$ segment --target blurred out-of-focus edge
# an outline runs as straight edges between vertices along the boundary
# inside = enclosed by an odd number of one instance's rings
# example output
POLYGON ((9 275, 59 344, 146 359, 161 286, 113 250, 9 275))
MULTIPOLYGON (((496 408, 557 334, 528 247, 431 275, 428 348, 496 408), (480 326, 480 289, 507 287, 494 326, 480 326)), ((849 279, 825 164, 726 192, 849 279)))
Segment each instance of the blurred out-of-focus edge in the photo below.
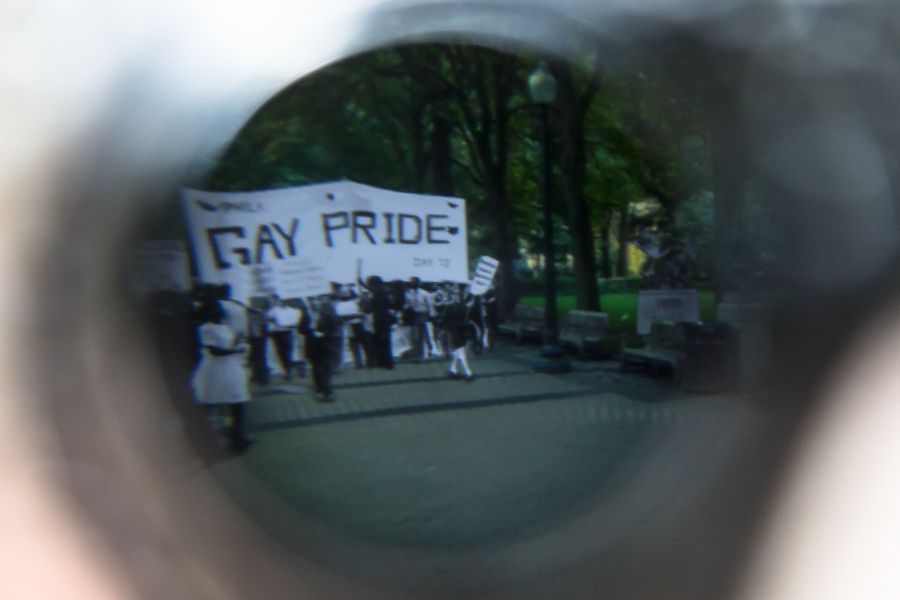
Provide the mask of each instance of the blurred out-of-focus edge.
MULTIPOLYGON (((900 3, 883 0, 494 0, 371 0, 219 2, 185 1, 7 0, 0 12, 0 471, 6 479, 0 499, 0 594, 5 598, 395 598, 399 597, 785 599, 900 598, 900 464, 898 222, 900 151, 900 3), (563 66, 594 55, 600 87, 644 70, 663 75, 660 109, 698 115, 709 175, 708 286, 700 292, 702 323, 687 326, 686 361, 698 365, 717 330, 705 322, 771 325, 762 338, 740 337, 742 355, 740 385, 718 396, 669 375, 665 328, 634 332, 636 315, 622 316, 613 360, 589 362, 571 354, 573 374, 547 375, 531 362, 543 349, 506 340, 505 353, 474 357, 474 382, 445 381, 446 364, 403 362, 392 379, 338 377, 335 404, 303 399, 315 412, 255 424, 261 438, 247 454, 211 465, 200 459, 174 409, 149 329, 121 287, 138 234, 180 201, 180 189, 205 184, 244 125, 298 80, 370 51, 418 44, 474 45, 550 65, 563 95, 576 78, 563 66), (755 276, 745 257, 765 249, 767 296, 741 284, 755 276), (399 517, 391 509, 415 504, 437 488, 458 494, 399 517), (601 477, 592 468, 620 440, 635 441, 601 477), (470 451, 455 462, 437 452, 447 430, 470 451), (747 228, 756 205, 765 205, 771 224, 763 234, 747 228), (372 405, 354 405, 354 390, 388 390, 372 405), (527 496, 490 487, 492 480, 536 486, 527 496), (544 522, 515 521, 545 507, 566 509, 544 522), (443 406, 443 392, 472 400, 465 408, 443 406), (663 367, 632 374, 627 356, 663 367), (287 451, 302 453, 320 465, 286 462, 287 451), (393 478, 366 488, 381 468, 393 478), (437 532, 433 540, 404 537, 409 532, 437 532), (338 497, 341 485, 369 497, 338 497)), ((541 156, 576 160, 536 135, 538 119, 523 116, 521 155, 531 160, 511 190, 534 199, 533 236, 532 282, 511 322, 543 306, 548 280, 540 243, 541 156)), ((645 159, 628 180, 600 175, 596 187, 617 198, 632 181, 657 181, 651 136, 633 135, 631 151, 645 159)), ((598 139, 591 169, 619 169, 615 138, 598 139)), ((493 215, 473 198, 467 226, 474 234, 493 215)), ((575 232, 578 220, 562 222, 564 185, 557 185, 557 231, 575 232)), ((467 92, 504 85, 494 70, 467 92)), ((480 240, 487 254, 502 245, 489 227, 480 240)), ((460 152, 481 141, 460 136, 460 152)), ((524 114, 534 107, 525 103, 505 108, 524 114)), ((524 98, 528 75, 513 83, 524 98)), ((567 282, 581 291, 577 272, 567 282)))

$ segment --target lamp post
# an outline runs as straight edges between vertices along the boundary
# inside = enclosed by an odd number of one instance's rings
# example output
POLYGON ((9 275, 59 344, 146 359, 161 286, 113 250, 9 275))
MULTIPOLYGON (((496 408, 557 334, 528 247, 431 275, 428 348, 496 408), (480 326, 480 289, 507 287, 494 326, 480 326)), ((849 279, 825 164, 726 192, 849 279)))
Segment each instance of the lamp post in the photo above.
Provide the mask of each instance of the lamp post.
POLYGON ((551 172, 548 119, 549 110, 556 96, 556 82, 545 63, 541 62, 528 78, 528 86, 531 99, 538 109, 541 123, 541 146, 542 160, 541 177, 543 220, 544 260, 544 280, 545 294, 543 344, 540 355, 534 366, 535 370, 548 373, 561 373, 571 371, 571 366, 559 344, 558 323, 556 295, 556 273, 554 255, 553 230, 551 202, 551 172))

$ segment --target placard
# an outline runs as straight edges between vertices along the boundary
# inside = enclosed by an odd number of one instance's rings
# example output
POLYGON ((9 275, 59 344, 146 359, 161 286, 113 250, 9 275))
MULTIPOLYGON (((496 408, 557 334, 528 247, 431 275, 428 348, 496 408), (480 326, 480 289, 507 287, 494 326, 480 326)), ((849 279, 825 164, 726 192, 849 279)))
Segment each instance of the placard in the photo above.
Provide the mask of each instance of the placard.
POLYGON ((481 256, 476 266, 469 289, 470 293, 474 295, 483 295, 490 287, 499 265, 499 261, 489 256, 481 256))

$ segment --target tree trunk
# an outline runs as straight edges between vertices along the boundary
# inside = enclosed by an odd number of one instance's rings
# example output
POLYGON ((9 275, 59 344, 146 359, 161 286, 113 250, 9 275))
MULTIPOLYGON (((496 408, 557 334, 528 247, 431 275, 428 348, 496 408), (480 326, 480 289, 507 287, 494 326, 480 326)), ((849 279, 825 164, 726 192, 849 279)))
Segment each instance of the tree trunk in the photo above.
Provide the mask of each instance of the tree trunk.
POLYGON ((452 128, 450 123, 439 111, 435 111, 432 117, 431 149, 432 153, 432 174, 434 193, 441 195, 451 196, 455 195, 451 164, 452 160, 451 139, 452 128))
POLYGON ((584 140, 584 121, 586 106, 576 94, 570 65, 557 65, 554 69, 558 87, 560 162, 562 194, 565 200, 568 225, 570 234, 577 307, 584 310, 596 310, 600 309, 594 249, 594 240, 590 212, 584 192, 586 173, 586 150, 584 140))
POLYGON ((426 146, 425 131, 425 124, 423 120, 425 109, 424 104, 417 104, 410 114, 410 123, 409 127, 411 135, 412 155, 411 159, 412 181, 412 189, 423 194, 426 180, 428 164, 428 155, 426 146))
POLYGON ((464 132, 463 139, 466 143, 472 164, 478 171, 485 190, 488 209, 493 227, 493 251, 500 264, 498 278, 498 308, 502 315, 511 315, 517 298, 513 264, 518 255, 518 251, 510 201, 507 197, 508 135, 511 99, 520 82, 517 78, 514 58, 496 52, 484 51, 472 52, 460 47, 450 46, 447 57, 456 103, 464 132))
POLYGON ((499 285, 497 286, 498 308, 502 315, 511 315, 517 300, 516 284, 514 274, 514 262, 517 256, 514 240, 514 234, 511 229, 510 212, 506 196, 505 181, 497 176, 496 171, 488 190, 488 198, 494 229, 494 241, 493 245, 495 257, 500 263, 497 275, 499 285))

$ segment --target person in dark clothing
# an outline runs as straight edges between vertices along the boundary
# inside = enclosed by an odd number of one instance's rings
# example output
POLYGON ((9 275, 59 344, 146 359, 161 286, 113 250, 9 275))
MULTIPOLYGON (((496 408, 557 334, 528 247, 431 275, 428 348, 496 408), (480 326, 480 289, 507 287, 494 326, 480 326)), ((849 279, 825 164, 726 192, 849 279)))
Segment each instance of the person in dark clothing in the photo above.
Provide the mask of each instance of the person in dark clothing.
POLYGON ((369 303, 369 311, 372 316, 373 330, 371 336, 371 344, 375 365, 380 368, 393 369, 394 365, 391 340, 391 329, 395 322, 392 310, 394 305, 393 300, 382 280, 379 276, 369 276, 364 283, 360 278, 358 284, 370 294, 369 303))
POLYGON ((271 307, 270 300, 266 298, 262 307, 251 307, 247 309, 247 314, 249 353, 248 359, 251 367, 251 382, 264 386, 270 383, 270 369, 267 361, 269 329, 269 322, 265 313, 271 307))
POLYGON ((448 376, 453 379, 463 378, 470 383, 475 377, 469 367, 466 356, 466 347, 468 339, 468 322, 466 305, 462 302, 455 302, 446 306, 441 321, 441 326, 447 334, 451 358, 448 376))
POLYGON ((340 341, 340 325, 331 299, 326 297, 319 300, 315 314, 304 302, 299 328, 305 339, 305 351, 311 366, 313 382, 318 399, 324 402, 330 402, 334 400, 334 395, 331 383, 335 366, 334 352, 340 341))

